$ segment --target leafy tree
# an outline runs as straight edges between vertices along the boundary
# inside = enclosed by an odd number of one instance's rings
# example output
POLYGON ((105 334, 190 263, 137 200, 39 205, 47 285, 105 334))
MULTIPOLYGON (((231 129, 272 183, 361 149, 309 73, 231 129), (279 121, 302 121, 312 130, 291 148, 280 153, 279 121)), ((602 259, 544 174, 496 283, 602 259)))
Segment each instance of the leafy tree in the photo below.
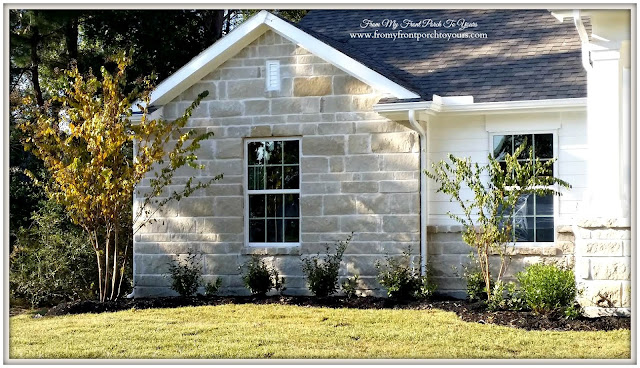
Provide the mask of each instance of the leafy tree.
MULTIPOLYGON (((185 126, 193 110, 209 92, 204 92, 187 108, 183 116, 173 122, 149 119, 146 106, 138 105, 144 112, 140 124, 133 124, 131 105, 139 97, 148 106, 151 80, 147 79, 138 88, 126 96, 123 92, 126 84, 126 68, 132 60, 120 55, 115 61, 118 66, 116 73, 112 74, 102 67, 102 80, 91 74, 83 76, 75 66, 65 71, 59 82, 60 95, 52 97, 44 107, 36 111, 36 119, 22 122, 20 126, 25 133, 24 146, 42 161, 51 179, 40 183, 49 197, 64 206, 71 220, 87 233, 96 256, 100 301, 117 298, 120 293, 129 241, 125 242, 122 253, 122 225, 135 224, 134 233, 153 220, 154 213, 169 201, 188 196, 196 190, 208 186, 221 175, 206 181, 196 181, 190 178, 180 190, 172 192, 167 190, 177 169, 187 166, 200 170, 204 166, 197 164, 195 152, 200 146, 201 141, 210 137, 212 133, 199 134, 185 126), (142 201, 132 218, 127 218, 135 187, 144 177, 150 177, 150 190, 142 195, 142 201), (50 107, 54 104, 60 104, 59 113, 50 107)), ((27 99, 26 104, 33 103, 27 99)))
POLYGON ((465 243, 474 248, 485 285, 486 297, 490 298, 492 290, 492 275, 490 269, 490 255, 498 253, 501 265, 494 281, 499 283, 509 264, 507 248, 512 242, 514 229, 512 227, 514 212, 519 199, 526 194, 549 195, 561 195, 557 187, 571 188, 570 184, 550 175, 555 160, 542 161, 534 157, 533 148, 529 152, 529 159, 525 161, 516 160, 526 148, 526 141, 516 149, 513 155, 506 154, 506 167, 502 168, 499 162, 489 154, 489 163, 485 165, 470 162, 470 158, 459 158, 449 154, 450 163, 443 161, 432 164, 433 172, 425 171, 426 175, 437 183, 437 191, 449 195, 451 201, 458 203, 462 211, 462 216, 448 212, 449 216, 463 226, 462 238, 465 243), (469 188, 473 195, 473 199, 465 199, 462 194, 463 186, 469 188))

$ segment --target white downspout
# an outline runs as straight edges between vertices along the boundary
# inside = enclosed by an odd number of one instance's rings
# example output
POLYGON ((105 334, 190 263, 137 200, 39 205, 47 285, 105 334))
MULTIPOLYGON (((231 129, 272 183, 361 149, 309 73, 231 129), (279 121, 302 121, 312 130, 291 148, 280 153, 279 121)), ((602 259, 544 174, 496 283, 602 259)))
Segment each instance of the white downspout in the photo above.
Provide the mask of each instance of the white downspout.
POLYGON ((584 25, 581 19, 581 15, 580 10, 575 9, 577 10, 573 10, 573 16, 575 25, 581 40, 582 64, 584 69, 588 72, 593 68, 590 61, 589 42, 588 34, 584 25))
POLYGON ((427 181, 423 171, 427 169, 427 139, 425 130, 416 119, 415 114, 416 110, 410 109, 408 112, 408 118, 411 125, 418 133, 420 138, 420 245, 421 267, 421 275, 426 275, 427 255, 427 181))

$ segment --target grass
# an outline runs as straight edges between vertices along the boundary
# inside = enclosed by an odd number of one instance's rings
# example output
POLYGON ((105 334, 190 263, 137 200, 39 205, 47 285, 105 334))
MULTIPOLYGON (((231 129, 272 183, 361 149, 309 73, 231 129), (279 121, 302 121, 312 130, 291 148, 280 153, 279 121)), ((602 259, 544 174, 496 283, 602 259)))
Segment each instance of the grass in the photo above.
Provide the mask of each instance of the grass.
POLYGON ((27 315, 11 316, 9 330, 10 335, 9 352, 11 359, 29 358, 277 358, 505 358, 630 358, 630 330, 603 332, 561 332, 529 331, 497 326, 463 322, 454 313, 437 310, 365 310, 316 308, 276 305, 222 305, 168 309, 134 310, 110 313, 37 318, 27 315))

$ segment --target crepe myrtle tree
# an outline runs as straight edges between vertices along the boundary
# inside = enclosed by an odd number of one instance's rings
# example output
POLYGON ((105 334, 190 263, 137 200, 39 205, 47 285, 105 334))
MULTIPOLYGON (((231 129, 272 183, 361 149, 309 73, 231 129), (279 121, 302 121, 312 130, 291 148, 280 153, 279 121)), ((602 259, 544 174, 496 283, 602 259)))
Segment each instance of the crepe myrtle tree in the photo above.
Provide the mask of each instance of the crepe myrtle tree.
POLYGON ((485 285, 485 290, 489 299, 492 289, 492 276, 498 284, 509 266, 508 247, 514 240, 513 220, 518 203, 526 194, 547 195, 561 195, 559 188, 571 188, 571 184, 552 176, 552 169, 555 159, 544 161, 534 157, 533 149, 529 148, 529 159, 522 161, 517 161, 526 147, 526 140, 512 154, 506 154, 503 165, 490 154, 486 166, 471 162, 470 158, 459 158, 449 153, 449 162, 443 161, 432 164, 432 172, 425 170, 425 174, 436 182, 437 191, 449 195, 450 201, 458 203, 462 214, 446 213, 463 226, 462 238, 464 242, 473 248, 485 285), (490 257, 493 253, 499 255, 500 265, 497 275, 492 275, 490 267, 490 257), (468 199, 461 193, 466 186, 471 192, 473 197, 468 199))
MULTIPOLYGON (((100 301, 115 299, 119 296, 126 263, 126 257, 129 241, 123 246, 119 232, 130 231, 134 234, 147 224, 155 221, 153 215, 171 200, 178 200, 210 185, 222 175, 203 180, 196 180, 192 177, 174 191, 173 177, 178 169, 187 166, 197 170, 205 168, 196 162, 200 142, 211 137, 212 133, 200 133, 185 127, 191 113, 209 92, 202 92, 185 111, 183 116, 171 122, 160 119, 150 119, 148 113, 152 78, 140 79, 131 93, 126 93, 126 70, 131 61, 126 55, 121 54, 113 59, 116 65, 115 72, 111 73, 102 66, 100 79, 92 74, 82 75, 73 63, 69 69, 62 72, 59 80, 58 93, 41 108, 35 108, 34 118, 22 120, 20 127, 25 132, 24 147, 43 161, 49 175, 49 180, 40 182, 48 196, 64 206, 72 221, 81 227, 89 236, 96 257, 100 301), (132 214, 131 206, 135 188, 144 178, 148 178, 150 188, 141 194, 140 203, 132 214), (134 103, 142 110, 142 119, 137 124, 132 121, 132 107, 134 103)), ((33 106, 33 101, 24 100, 24 106, 33 106)))

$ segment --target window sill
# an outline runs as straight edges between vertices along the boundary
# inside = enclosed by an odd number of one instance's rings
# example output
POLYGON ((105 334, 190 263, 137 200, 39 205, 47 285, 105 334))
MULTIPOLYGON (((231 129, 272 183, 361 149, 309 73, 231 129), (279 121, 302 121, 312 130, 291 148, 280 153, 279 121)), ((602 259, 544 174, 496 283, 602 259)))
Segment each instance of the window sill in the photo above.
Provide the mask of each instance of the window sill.
POLYGON ((267 244, 263 245, 253 244, 245 245, 242 250, 242 255, 300 255, 300 243, 291 243, 289 244, 277 244, 279 245, 267 244))
MULTIPOLYGON (((550 242, 540 243, 529 242, 525 243, 516 243, 515 246, 508 245, 505 254, 513 256, 514 255, 529 255, 548 256, 552 256, 559 255, 562 253, 558 247, 556 242, 550 242)), ((496 252, 492 252, 492 254, 499 254, 496 252)))

